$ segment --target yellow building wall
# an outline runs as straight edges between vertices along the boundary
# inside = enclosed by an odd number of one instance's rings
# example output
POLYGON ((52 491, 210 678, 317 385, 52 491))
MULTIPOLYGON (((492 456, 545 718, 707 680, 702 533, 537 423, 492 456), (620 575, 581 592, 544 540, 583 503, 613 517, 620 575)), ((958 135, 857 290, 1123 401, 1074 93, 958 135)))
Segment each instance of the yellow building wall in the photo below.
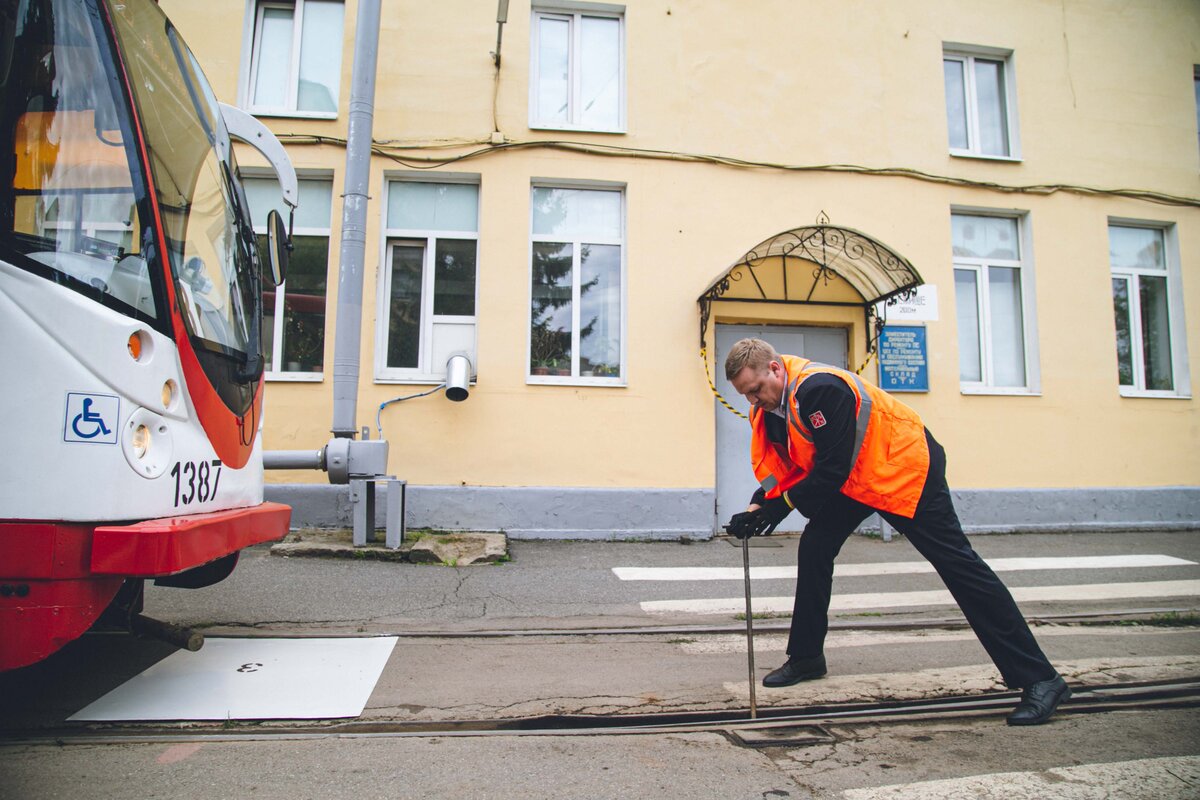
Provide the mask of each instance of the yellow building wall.
MULTIPOLYGON (((384 2, 374 126, 375 141, 413 146, 401 153, 418 160, 486 149, 485 154, 440 169, 480 176, 477 383, 468 402, 452 404, 437 396, 400 403, 383 412, 383 430, 391 444, 390 471, 419 485, 711 488, 715 476, 715 408, 699 354, 698 294, 756 243, 784 230, 813 224, 823 212, 832 224, 858 229, 904 255, 939 292, 938 320, 928 325, 930 393, 905 395, 949 451, 949 482, 956 488, 1167 486, 1200 484, 1200 416, 1195 399, 1124 398, 1118 393, 1107 228, 1109 217, 1173 224, 1182 263, 1187 348, 1193 383, 1200 378, 1200 162, 1191 66, 1200 63, 1200 5, 1188 0, 1014 0, 1000 8, 986 0, 680 2, 633 0, 625 4, 627 134, 586 134, 529 129, 529 3, 513 0, 505 27, 499 83, 490 54, 495 47, 494 4, 465 0, 384 2), (625 186, 627 354, 624 387, 527 385, 530 184, 535 179, 611 182, 625 186), (960 392, 950 224, 951 207, 1020 210, 1033 230, 1024 266, 1034 270, 1041 391, 1031 396, 975 396, 960 392), (956 158, 948 154, 941 55, 949 41, 1013 50, 1020 161, 956 158), (1190 199, 1178 206, 1075 192, 1014 192, 907 177, 825 170, 790 170, 537 149, 489 149, 495 120, 507 143, 550 140, 730 157, 780 165, 900 168, 983 184, 1141 189, 1190 199)), ((296 168, 335 176, 324 380, 319 383, 268 382, 264 433, 266 449, 319 449, 329 438, 338 247, 345 152, 339 145, 288 144, 296 168)), ((243 0, 162 0, 224 101, 237 102, 247 5, 243 0)), ((429 387, 374 381, 374 350, 385 175, 405 174, 409 167, 377 154, 372 162, 364 290, 358 424, 373 428, 379 402, 429 387)), ((864 356, 863 315, 856 309, 718 304, 714 321, 831 324, 849 327, 852 361, 864 356)), ((332 121, 263 117, 276 133, 346 138, 356 2, 347 2, 339 117, 332 121)), ((304 472, 268 474, 275 482, 312 482, 320 476, 304 472)))

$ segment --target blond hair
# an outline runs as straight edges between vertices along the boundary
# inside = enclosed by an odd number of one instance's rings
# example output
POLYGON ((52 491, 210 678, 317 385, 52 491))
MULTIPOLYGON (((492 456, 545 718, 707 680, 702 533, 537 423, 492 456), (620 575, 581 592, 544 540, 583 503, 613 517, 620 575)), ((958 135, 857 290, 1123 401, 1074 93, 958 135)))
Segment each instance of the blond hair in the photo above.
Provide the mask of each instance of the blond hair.
POLYGON ((735 376, 745 368, 749 368, 756 372, 765 371, 771 361, 780 361, 780 356, 773 346, 764 340, 753 338, 744 338, 735 343, 730 349, 725 362, 725 374, 727 380, 732 381, 735 376))

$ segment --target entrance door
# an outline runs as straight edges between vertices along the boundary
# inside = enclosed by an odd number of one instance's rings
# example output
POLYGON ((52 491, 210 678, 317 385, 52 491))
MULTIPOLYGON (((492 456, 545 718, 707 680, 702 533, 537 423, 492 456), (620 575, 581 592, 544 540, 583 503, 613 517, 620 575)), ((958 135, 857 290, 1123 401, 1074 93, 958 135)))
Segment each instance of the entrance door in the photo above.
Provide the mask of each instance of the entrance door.
MULTIPOLYGON (((782 326, 725 325, 717 324, 716 329, 716 360, 713 366, 715 383, 719 392, 731 405, 743 414, 749 415, 749 405, 724 377, 724 360, 732 345, 741 338, 752 337, 768 340, 781 354, 792 354, 846 369, 848 362, 848 338, 845 329, 782 326)), ((732 413, 719 402, 714 401, 716 420, 717 469, 716 478, 717 506, 717 531, 735 514, 745 510, 748 502, 758 485, 750 465, 750 428, 748 422, 732 413)), ((797 512, 788 516, 777 530, 781 532, 796 532, 802 530, 807 520, 797 512)))

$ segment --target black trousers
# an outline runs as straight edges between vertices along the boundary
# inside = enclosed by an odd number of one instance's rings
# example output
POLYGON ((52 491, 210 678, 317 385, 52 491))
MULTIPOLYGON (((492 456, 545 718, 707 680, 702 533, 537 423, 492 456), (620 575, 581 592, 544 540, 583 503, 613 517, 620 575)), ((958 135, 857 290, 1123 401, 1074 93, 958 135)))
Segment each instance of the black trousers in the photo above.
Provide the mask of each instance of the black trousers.
MULTIPOLYGON (((1023 688, 1057 674, 1038 645, 1008 589, 969 544, 954 509, 945 474, 945 450, 926 432, 930 455, 930 469, 913 520, 885 512, 878 512, 907 538, 934 567, 1010 688, 1023 688)), ((811 657, 822 653, 827 630, 834 560, 850 533, 876 509, 837 493, 808 523, 799 542, 797 586, 787 653, 793 657, 811 657)))

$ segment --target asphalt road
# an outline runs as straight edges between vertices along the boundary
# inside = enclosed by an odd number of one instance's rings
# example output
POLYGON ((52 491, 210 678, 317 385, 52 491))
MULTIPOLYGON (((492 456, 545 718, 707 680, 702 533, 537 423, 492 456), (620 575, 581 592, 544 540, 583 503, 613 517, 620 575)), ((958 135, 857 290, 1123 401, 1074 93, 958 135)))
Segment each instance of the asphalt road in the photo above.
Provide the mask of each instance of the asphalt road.
MULTIPOLYGON (((740 548, 717 541, 691 544, 513 542, 510 563, 457 568, 373 562, 282 558, 256 547, 225 583, 202 590, 148 589, 146 613, 172 622, 203 626, 212 643, 228 636, 254 638, 348 636, 397 637, 384 667, 350 728, 272 720, 155 724, 69 723, 66 718, 173 653, 164 644, 112 635, 85 637, 42 664, 0 676, 0 798, 307 797, 807 797, 857 800, 952 797, 1200 798, 1200 713, 1190 706, 1083 713, 1067 704, 1049 725, 1026 730, 1005 727, 1002 709, 961 718, 885 723, 826 722, 822 735, 804 746, 750 747, 727 733, 421 736, 410 725, 447 725, 465 720, 522 720, 548 714, 584 714, 599 719, 658 712, 743 712, 749 700, 743 620, 704 604, 742 596, 740 548), (717 573, 679 573, 680 568, 716 568, 717 573)), ((977 536, 972 541, 1017 595, 1060 597, 1020 603, 1046 652, 1082 697, 1088 689, 1146 681, 1200 682, 1200 628, 1196 623, 1200 533, 977 536), (1091 558, 1166 557, 1162 566, 1082 567, 1091 558)), ((921 560, 908 543, 855 537, 838 560, 846 572, 835 579, 835 602, 866 601, 833 613, 828 677, 781 690, 756 689, 759 709, 821 707, 944 696, 978 697, 1003 690, 989 661, 953 606, 936 602, 939 578, 904 565, 921 560)), ((794 540, 756 540, 752 553, 755 600, 790 596, 794 540)), ((786 619, 758 619, 755 647, 758 678, 783 660, 786 619)), ((335 682, 306 686, 298 695, 330 692, 335 682)))

